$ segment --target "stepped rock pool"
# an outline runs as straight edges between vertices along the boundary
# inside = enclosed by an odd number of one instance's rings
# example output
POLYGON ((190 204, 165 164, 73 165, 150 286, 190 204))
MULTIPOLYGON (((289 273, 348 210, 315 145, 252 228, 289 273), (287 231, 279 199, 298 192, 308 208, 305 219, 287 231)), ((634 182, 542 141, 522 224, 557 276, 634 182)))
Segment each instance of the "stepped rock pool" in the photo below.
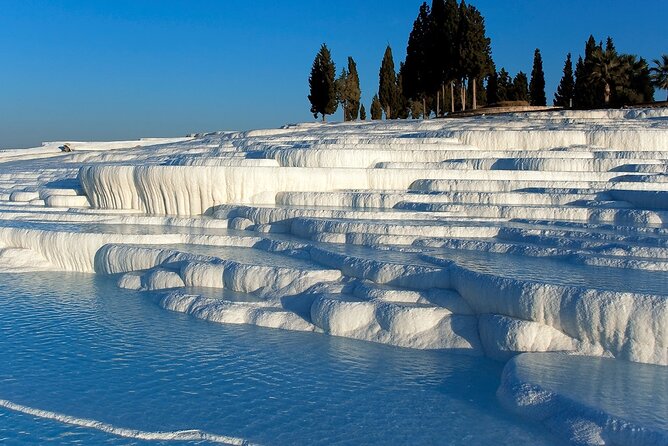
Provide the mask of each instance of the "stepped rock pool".
POLYGON ((157 294, 118 289, 111 277, 69 273, 33 273, 29 274, 0 274, 0 402, 0 443, 5 444, 214 444, 222 438, 211 436, 189 442, 164 439, 150 440, 147 433, 180 431, 192 429, 260 445, 369 444, 445 444, 460 445, 517 444, 552 445, 558 442, 546 431, 503 410, 495 396, 503 366, 488 359, 435 351, 412 350, 312 333, 293 332, 249 326, 215 324, 159 308, 157 294))

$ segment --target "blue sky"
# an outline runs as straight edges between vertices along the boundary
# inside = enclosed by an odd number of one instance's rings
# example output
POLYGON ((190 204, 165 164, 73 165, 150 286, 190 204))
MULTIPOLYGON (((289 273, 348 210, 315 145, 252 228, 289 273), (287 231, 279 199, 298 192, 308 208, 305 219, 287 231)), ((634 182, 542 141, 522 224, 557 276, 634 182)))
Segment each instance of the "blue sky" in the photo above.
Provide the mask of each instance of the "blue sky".
MULTIPOLYGON (((397 65, 404 58, 407 39, 421 1, 404 0, 338 1, 221 1, 132 0, 78 1, 0 0, 0 148, 36 145, 45 140, 118 139, 146 136, 171 136, 203 131, 273 127, 287 123, 313 120, 307 98, 309 69, 321 43, 328 43, 339 72, 350 54, 357 62, 366 109, 378 84, 378 70, 386 44, 392 45, 397 65)), ((534 48, 542 49, 549 102, 560 78, 566 52, 580 53, 590 32, 600 41, 611 34, 620 52, 631 52, 653 60, 668 51, 668 35, 664 24, 668 11, 667 0, 632 2, 616 0, 518 0, 514 1, 480 0, 473 2, 484 14, 496 64, 514 74, 519 70, 530 72, 534 48)))

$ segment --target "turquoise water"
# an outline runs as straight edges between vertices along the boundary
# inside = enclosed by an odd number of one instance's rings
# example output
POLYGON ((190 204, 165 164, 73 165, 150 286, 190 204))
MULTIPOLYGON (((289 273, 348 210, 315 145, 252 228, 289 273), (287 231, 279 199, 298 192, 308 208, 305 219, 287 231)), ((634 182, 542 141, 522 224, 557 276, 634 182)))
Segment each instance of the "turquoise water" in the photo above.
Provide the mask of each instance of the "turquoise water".
MULTIPOLYGON (((495 396, 503 365, 482 358, 404 349, 317 334, 292 332, 247 326, 220 325, 163 310, 157 304, 158 295, 118 289, 111 278, 89 275, 54 273, 0 274, 0 399, 25 406, 100 421, 117 427, 155 431, 193 429, 242 438, 264 445, 361 444, 456 444, 466 445, 515 444, 557 445, 548 433, 509 414, 500 407, 495 396)), ((185 444, 181 442, 137 440, 0 408, 0 444, 41 444, 185 444)))

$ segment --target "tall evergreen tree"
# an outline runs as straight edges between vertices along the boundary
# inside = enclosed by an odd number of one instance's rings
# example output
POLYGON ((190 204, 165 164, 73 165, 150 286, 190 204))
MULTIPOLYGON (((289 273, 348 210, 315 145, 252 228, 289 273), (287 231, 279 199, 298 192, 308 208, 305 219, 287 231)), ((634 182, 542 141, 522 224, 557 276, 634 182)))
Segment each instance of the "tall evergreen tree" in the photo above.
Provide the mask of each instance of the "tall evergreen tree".
POLYGON ((469 6, 459 11, 465 15, 459 18, 460 24, 463 30, 459 37, 465 40, 460 44, 462 71, 468 80, 471 87, 472 100, 471 103, 473 109, 477 108, 477 92, 478 82, 492 71, 491 46, 491 41, 486 35, 484 19, 478 9, 473 6, 469 6))
POLYGON ((533 65, 529 87, 530 96, 529 97, 531 106, 545 106, 547 102, 545 91, 545 79, 544 75, 542 57, 539 49, 536 49, 534 55, 533 65))
POLYGON ((397 117, 395 108, 397 108, 398 101, 398 97, 396 75, 391 47, 388 45, 385 51, 379 73, 379 87, 378 96, 382 107, 385 113, 387 119, 393 119, 397 117))
POLYGON ((594 37, 590 34, 585 47, 585 53, 582 65, 579 70, 577 63, 575 74, 575 88, 574 103, 576 107, 585 109, 597 107, 603 105, 603 97, 596 92, 605 87, 593 79, 591 74, 594 69, 594 65, 593 56, 596 51, 601 49, 600 45, 596 43, 594 37))
MULTIPOLYGON (((426 71, 427 79, 426 81, 427 85, 426 91, 428 95, 433 96, 440 100, 436 95, 440 95, 440 87, 444 83, 448 69, 451 40, 448 29, 446 27, 446 6, 444 0, 432 0, 428 24, 427 33, 426 53, 428 66, 426 71)), ((437 114, 442 110, 442 106, 437 105, 437 114)))
POLYGON ((378 95, 374 95, 371 105, 371 119, 374 120, 381 120, 383 111, 378 95))
POLYGON ((343 69, 340 76, 336 81, 337 93, 337 98, 343 109, 344 121, 352 121, 357 119, 359 110, 361 93, 359 85, 359 79, 356 65, 352 57, 348 57, 348 69, 343 69))
POLYGON ((568 53, 564 66, 563 75, 560 82, 554 97, 554 106, 571 107, 571 102, 573 98, 574 94, 575 83, 573 75, 573 67, 570 53, 568 53))
POLYGON ((347 120, 357 120, 360 106, 361 94, 360 83, 356 63, 352 57, 348 57, 348 80, 347 85, 348 99, 349 103, 347 120))
POLYGON ((317 120, 318 114, 322 115, 323 123, 326 119, 326 115, 335 113, 337 106, 337 100, 335 78, 335 66, 331 58, 331 53, 325 44, 323 44, 315 58, 309 79, 310 93, 308 97, 311 104, 311 112, 317 120))
POLYGON ((530 94, 527 75, 523 72, 519 71, 515 77, 513 81, 513 95, 508 99, 518 101, 524 101, 528 102, 530 94))
POLYGON ((421 101, 424 105, 428 87, 427 82, 427 72, 428 67, 427 56, 427 41, 429 32, 430 20, 430 9, 425 1, 420 7, 419 14, 414 22, 413 27, 408 40, 407 51, 404 69, 402 73, 402 90, 407 97, 413 100, 421 101))
POLYGON ((367 119, 366 110, 364 104, 360 104, 359 116, 361 121, 365 121, 367 119))
POLYGON ((612 39, 610 36, 608 36, 606 42, 606 46, 605 50, 610 53, 613 54, 617 54, 616 48, 612 39))
POLYGON ((499 102, 498 83, 498 75, 493 67, 492 72, 488 77, 487 82, 487 104, 493 104, 499 102))
POLYGON ((343 110, 343 118, 344 122, 348 120, 347 118, 348 114, 347 112, 348 100, 347 92, 348 74, 347 69, 343 68, 340 75, 335 81, 337 100, 338 103, 340 103, 343 110))
POLYGON ((468 9, 464 0, 462 0, 459 6, 459 11, 458 15, 459 19, 457 28, 456 43, 458 50, 455 67, 455 75, 459 82, 460 98, 460 102, 463 110, 465 109, 466 97, 466 81, 468 64, 468 60, 473 57, 473 49, 469 41, 470 29, 469 31, 470 24, 469 20, 468 9))
POLYGON ((400 68, 397 77, 396 82, 397 102, 395 107, 396 109, 396 117, 400 119, 406 119, 409 117, 410 107, 410 101, 403 92, 403 73, 405 70, 405 64, 402 62, 400 62, 400 68))
POLYGON ((513 84, 508 72, 502 67, 496 77, 497 93, 497 97, 499 102, 511 100, 514 97, 513 84))
POLYGON ((586 108, 587 104, 586 99, 588 96, 588 92, 587 88, 589 84, 589 81, 586 75, 585 67, 584 62, 582 56, 579 56, 575 69, 574 94, 574 99, 573 103, 576 108, 586 108))

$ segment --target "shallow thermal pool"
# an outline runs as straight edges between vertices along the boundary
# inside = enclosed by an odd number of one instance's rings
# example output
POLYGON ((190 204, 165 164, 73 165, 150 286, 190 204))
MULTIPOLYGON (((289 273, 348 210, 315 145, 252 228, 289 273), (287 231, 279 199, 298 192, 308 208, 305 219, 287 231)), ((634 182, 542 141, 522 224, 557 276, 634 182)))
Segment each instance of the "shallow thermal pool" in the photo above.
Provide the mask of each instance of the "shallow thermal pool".
POLYGON ((495 396, 503 365, 487 359, 435 352, 404 349, 324 335, 211 323, 159 308, 156 295, 117 289, 112 278, 90 275, 54 273, 27 274, 0 274, 0 400, 30 408, 103 422, 103 430, 77 426, 0 407, 0 443, 9 444, 167 444, 171 441, 148 441, 116 436, 105 431, 107 427, 153 431, 196 429, 267 445, 310 444, 525 444, 542 445, 557 444, 548 433, 502 410, 495 396))

